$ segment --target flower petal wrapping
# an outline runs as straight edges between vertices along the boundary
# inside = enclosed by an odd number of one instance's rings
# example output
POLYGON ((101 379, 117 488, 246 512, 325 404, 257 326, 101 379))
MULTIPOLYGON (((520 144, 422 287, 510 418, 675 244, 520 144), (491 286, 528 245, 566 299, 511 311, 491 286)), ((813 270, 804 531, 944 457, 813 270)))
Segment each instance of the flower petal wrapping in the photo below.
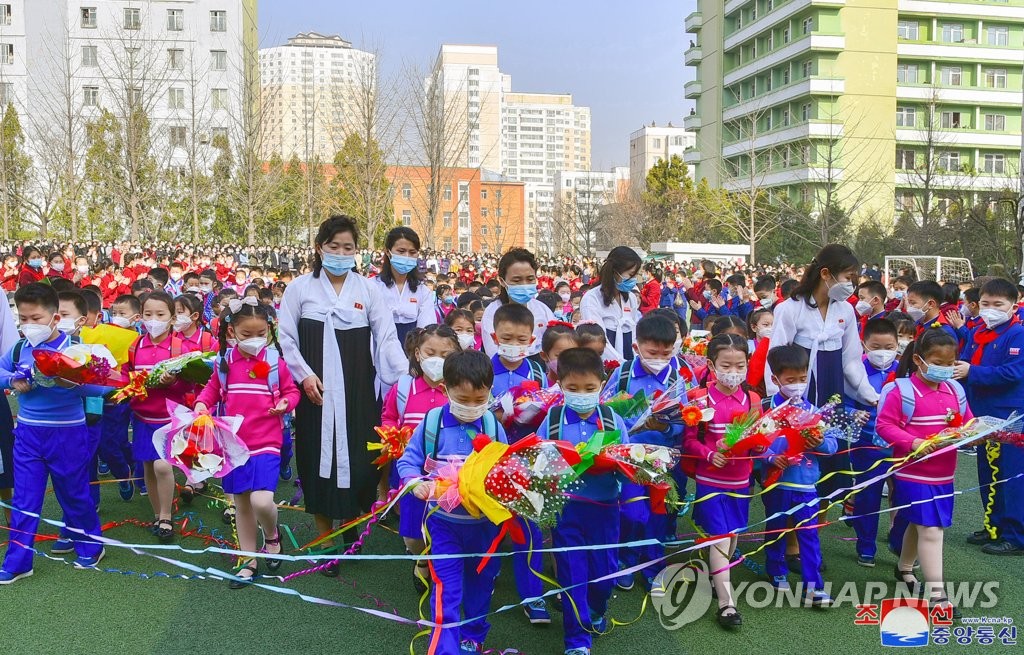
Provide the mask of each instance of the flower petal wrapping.
POLYGON ((161 457, 183 471, 189 483, 195 484, 212 477, 221 478, 248 461, 250 455, 247 447, 236 435, 243 421, 242 416, 219 417, 196 413, 183 405, 167 401, 171 422, 155 431, 153 438, 154 446, 161 457))

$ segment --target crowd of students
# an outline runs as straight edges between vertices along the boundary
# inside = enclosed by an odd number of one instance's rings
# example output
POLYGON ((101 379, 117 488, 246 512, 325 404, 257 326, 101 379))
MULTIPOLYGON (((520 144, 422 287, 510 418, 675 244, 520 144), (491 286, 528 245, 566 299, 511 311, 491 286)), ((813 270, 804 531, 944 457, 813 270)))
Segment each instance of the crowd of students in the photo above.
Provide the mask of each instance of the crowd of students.
MULTIPOLYGON (((146 253, 47 253, 27 244, 9 258, 15 315, 0 320, 0 386, 18 394, 17 427, 0 425, 0 496, 8 506, 10 540, 0 573, 0 585, 28 577, 48 478, 68 525, 50 552, 76 554, 75 567, 94 568, 103 557, 95 480, 101 470, 115 477, 125 502, 143 492, 153 512, 152 534, 165 542, 173 539, 172 501, 204 492, 204 485, 176 485, 172 468, 153 448, 152 433, 169 421, 166 400, 244 418, 239 434, 252 453, 248 462, 220 481, 236 515, 240 550, 282 553, 274 495, 280 480, 292 478, 292 412, 296 411, 296 459, 309 510, 324 533, 369 505, 355 488, 370 478, 379 498, 390 488, 410 488, 398 505, 400 533, 410 554, 482 554, 498 536, 499 527, 459 509, 437 508, 429 474, 439 462, 469 456, 474 434, 514 443, 526 430, 491 411, 492 400, 527 380, 559 390, 563 399, 535 430, 541 438, 584 443, 597 431, 619 430, 631 442, 680 449, 683 464, 672 472, 682 497, 694 493, 693 520, 701 534, 729 536, 707 549, 722 627, 734 630, 744 623, 729 580, 738 535, 750 525, 751 496, 764 504, 768 532, 790 532, 766 546, 767 573, 773 586, 789 590, 791 573, 799 575, 808 606, 828 607, 818 531, 792 527, 816 519, 818 499, 839 493, 858 536, 851 555, 862 567, 876 567, 879 515, 885 495, 898 509, 887 534, 896 581, 921 587, 932 604, 951 607, 944 588, 943 541, 952 524, 956 449, 897 467, 894 474, 847 495, 854 484, 883 476, 895 460, 932 451, 928 438, 952 422, 982 415, 1006 418, 1024 405, 1024 332, 1019 286, 1000 278, 938 282, 899 277, 884 284, 843 245, 826 246, 808 266, 778 271, 721 271, 711 264, 666 268, 620 246, 584 270, 539 261, 528 251, 516 247, 479 271, 425 260, 417 234, 407 227, 389 232, 381 259, 363 264, 373 280, 359 274, 358 231, 349 219, 335 216, 321 226, 308 272, 276 271, 228 252, 214 258, 200 252, 146 253), (124 406, 105 401, 104 387, 40 384, 30 371, 34 349, 66 350, 81 328, 103 322, 140 331, 126 369, 142 371, 185 351, 217 351, 215 374, 203 389, 169 377, 146 398, 124 406), (765 448, 727 456, 719 445, 737 414, 758 414, 788 401, 818 408, 837 395, 865 420, 858 436, 827 430, 794 462, 782 437, 765 448), (706 388, 714 418, 692 429, 648 419, 639 427, 601 403, 611 393, 662 392, 679 381, 706 388), (353 405, 353 375, 368 376, 377 403, 373 423, 416 428, 404 453, 380 483, 356 447, 369 439, 353 421, 367 410, 353 405), (683 343, 699 329, 707 334, 706 366, 694 368, 682 356, 683 343), (779 471, 779 484, 759 492, 771 470, 779 471), (322 496, 339 488, 353 492, 327 503, 322 496)), ((585 655, 608 625, 608 604, 614 587, 665 593, 659 575, 664 545, 581 550, 581 546, 676 540, 680 507, 657 512, 643 487, 610 474, 585 475, 550 535, 560 596, 566 655, 585 655)), ((430 592, 433 624, 469 623, 432 630, 430 653, 482 653, 499 559, 453 558, 418 560, 411 575, 417 590, 430 592)), ((983 444, 977 461, 985 523, 966 538, 990 556, 1024 554, 1024 512, 1020 504, 1024 456, 1019 446, 983 444)), ((538 547, 548 537, 536 524, 516 518, 527 539, 512 557, 512 574, 530 624, 550 624, 538 547)), ((231 587, 246 588, 263 567, 276 572, 282 560, 252 557, 241 560, 231 587)), ((323 572, 338 575, 337 562, 323 572)))

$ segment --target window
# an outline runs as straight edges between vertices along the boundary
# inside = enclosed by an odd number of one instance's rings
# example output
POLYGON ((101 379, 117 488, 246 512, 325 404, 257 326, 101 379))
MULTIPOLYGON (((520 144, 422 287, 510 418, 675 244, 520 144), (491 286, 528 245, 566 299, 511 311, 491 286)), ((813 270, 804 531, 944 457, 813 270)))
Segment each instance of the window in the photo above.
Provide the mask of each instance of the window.
POLYGON ((896 192, 894 208, 897 212, 906 212, 913 211, 914 207, 914 196, 912 192, 906 191, 896 192))
POLYGON ((774 50, 775 45, 775 37, 774 32, 769 32, 767 39, 767 47, 768 51, 774 50))
POLYGON ((488 199, 488 191, 486 190, 481 190, 481 199, 484 200, 488 199))
POLYGON ((214 127, 211 131, 215 148, 216 147, 227 146, 228 132, 228 128, 222 127, 214 127), (223 140, 223 144, 219 142, 223 140))
POLYGON ((810 34, 813 28, 813 17, 806 17, 802 22, 802 33, 805 35, 810 34))
POLYGON ((0 106, 6 107, 9 104, 14 101, 13 83, 7 82, 0 82, 0 106))
POLYGON ((123 28, 126 30, 137 30, 141 29, 141 10, 138 8, 125 8, 123 11, 123 28))
POLYGON ((773 128, 773 114, 770 112, 766 114, 764 122, 766 132, 767 131, 771 131, 773 128))
POLYGON ((809 164, 812 160, 812 154, 810 145, 803 145, 800 149, 800 161, 801 165, 805 165, 809 164))
POLYGON ((941 25, 941 40, 945 43, 959 43, 963 42, 963 25, 958 23, 950 23, 941 25))
POLYGON ((88 107, 99 107, 99 88, 95 86, 87 86, 83 88, 83 106, 88 107))
POLYGON ((444 250, 449 251, 452 249, 452 240, 450 237, 446 237, 443 241, 443 246, 444 250))
POLYGON ((171 126, 168 128, 169 132, 169 141, 172 148, 185 148, 187 141, 187 131, 185 126, 171 126))
POLYGON ((812 107, 811 103, 804 103, 801 108, 801 113, 802 121, 806 122, 810 120, 812 116, 812 107))
POLYGON ((984 117, 985 130, 990 131, 1005 131, 1006 121, 1006 115, 1000 115, 986 114, 984 117))
POLYGON ((130 105, 137 106, 142 104, 143 96, 143 90, 138 87, 128 87, 126 90, 126 97, 130 105))
POLYGON ((211 71, 227 71, 227 51, 219 50, 211 51, 211 71))
POLYGON ((411 184, 404 184, 402 188, 402 196, 404 200, 411 200, 411 184))
POLYGON ((782 110, 782 126, 790 126, 790 112, 788 108, 782 110))
POLYGON ((481 213, 481 217, 485 218, 489 216, 489 212, 488 208, 481 208, 480 213, 481 213))
POLYGON ((962 82, 962 68, 958 66, 953 67, 949 66, 945 66, 941 68, 940 74, 941 84, 945 86, 960 86, 962 82))
POLYGON ((810 77, 813 73, 813 62, 809 60, 803 62, 801 66, 802 74, 803 77, 806 78, 810 77))
POLYGON ((897 82, 905 84, 914 84, 918 83, 918 66, 915 64, 898 64, 897 69, 897 82))
POLYGON ((784 28, 782 33, 783 37, 783 43, 788 44, 791 40, 791 29, 788 27, 784 28))
POLYGON ((914 127, 916 124, 916 109, 913 107, 898 107, 896 111, 896 123, 897 127, 914 127))
POLYGON ((652 147, 656 149, 660 149, 662 147, 661 144, 661 139, 659 138, 654 138, 652 141, 652 147))
POLYGON ((443 212, 443 227, 448 228, 452 228, 452 212, 443 212))
MULTIPOLYGON (((765 78, 764 87, 766 92, 769 92, 773 90, 773 78, 770 72, 765 78)), ((658 143, 660 144, 660 139, 658 143)))
POLYGON ((411 219, 411 210, 402 210, 402 224, 407 227, 411 227, 412 222, 411 219))
POLYGON ((913 150, 896 148, 896 168, 902 170, 913 170, 915 167, 915 154, 913 150))
POLYGON ((211 91, 212 106, 214 110, 224 110, 228 109, 228 90, 223 88, 216 88, 211 91))
POLYGON ((991 174, 1003 174, 1005 171, 1005 156, 1002 154, 984 154, 982 158, 982 168, 983 172, 991 174))
POLYGON ((11 25, 12 8, 10 4, 0 4, 0 25, 11 25))
POLYGON ((452 201, 452 189, 451 185, 445 185, 443 189, 443 201, 452 201))
POLYGON ((992 88, 1006 88, 1007 84, 1007 72, 1005 68, 998 69, 985 69, 983 73, 984 76, 985 86, 992 88))
POLYGON ((184 49, 168 49, 168 68, 172 70, 182 70, 184 65, 184 49))
POLYGON ((961 112, 954 112, 950 111, 941 113, 941 127, 944 129, 957 129, 961 127, 961 112))
POLYGON ((184 13, 182 9, 167 9, 167 31, 182 31, 184 28, 184 13))
POLYGON ((80 14, 80 24, 82 28, 89 29, 93 29, 97 27, 97 9, 94 7, 82 7, 80 14))
POLYGON ((185 105, 185 96, 184 89, 176 88, 172 88, 168 90, 168 107, 171 109, 184 109, 185 105))
POLYGON ((487 235, 488 233, 488 229, 486 225, 481 225, 480 230, 480 234, 483 235, 487 235))
POLYGON ((897 27, 898 38, 908 40, 919 40, 919 26, 917 22, 918 21, 900 20, 897 27))
POLYGON ((1009 29, 1005 26, 989 26, 987 29, 987 41, 988 45, 999 46, 1007 46, 1009 38, 1009 29))
POLYGON ((788 65, 782 72, 782 85, 788 85, 791 80, 791 74, 788 65))
POLYGON ((82 67, 93 68, 98 67, 98 50, 97 46, 91 45, 82 46, 82 67))
POLYGON ((14 61, 14 45, 7 43, 0 43, 0 64, 5 65, 13 65, 14 61))
POLYGON ((210 11, 210 32, 227 32, 227 12, 222 10, 210 11))
POLYGON ((950 171, 955 171, 960 169, 960 154, 957 152, 946 151, 939 154, 938 163, 939 169, 950 171))

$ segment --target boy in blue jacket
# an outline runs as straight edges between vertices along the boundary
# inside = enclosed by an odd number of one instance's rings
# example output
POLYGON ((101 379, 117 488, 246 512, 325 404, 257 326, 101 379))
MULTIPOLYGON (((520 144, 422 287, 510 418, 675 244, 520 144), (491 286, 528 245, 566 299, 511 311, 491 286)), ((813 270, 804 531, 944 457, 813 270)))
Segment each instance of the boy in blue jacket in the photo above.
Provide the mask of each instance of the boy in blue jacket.
MULTIPOLYGON (((1006 279, 989 280, 981 289, 979 314, 986 326, 973 331, 954 368, 954 377, 964 382, 970 407, 976 416, 988 415, 1003 418, 1020 409, 1024 398, 1024 330, 1016 313, 1017 288, 1006 279)), ((1013 477, 1024 472, 1024 448, 1005 444, 986 443, 979 451, 977 459, 979 480, 985 519, 984 528, 967 537, 970 544, 983 545, 982 552, 994 555, 1024 555, 1024 502, 1024 479, 1013 477), (999 478, 1008 481, 997 485, 992 484, 994 467, 999 470, 999 478)))
POLYGON ((57 330, 59 305, 57 293, 48 285, 33 283, 19 289, 14 297, 24 338, 0 359, 0 389, 14 389, 19 395, 19 418, 15 429, 14 462, 15 481, 9 546, 0 571, 0 585, 10 584, 33 574, 33 548, 48 479, 52 480, 55 495, 74 537, 75 569, 94 568, 104 556, 102 545, 89 537, 101 535, 100 521, 90 493, 88 467, 92 458, 82 397, 102 395, 106 388, 88 385, 76 386, 57 380, 53 386, 42 386, 33 380, 34 350, 62 351, 71 345, 71 337, 57 330))
MULTIPOLYGON (((485 354, 477 351, 465 351, 448 356, 443 371, 449 404, 430 411, 414 432, 396 467, 404 485, 422 477, 428 460, 442 462, 452 459, 464 459, 473 452, 473 439, 479 433, 506 444, 506 433, 488 409, 494 375, 491 362, 485 354)), ((491 558, 479 573, 479 557, 429 560, 432 584, 430 605, 435 625, 476 619, 457 627, 434 627, 431 635, 432 653, 481 653, 490 625, 486 618, 500 565, 499 558, 491 558)), ((449 512, 439 509, 436 502, 429 502, 425 525, 430 537, 432 555, 486 553, 500 529, 485 517, 473 518, 460 506, 449 512)), ((426 500, 430 497, 432 482, 421 482, 413 489, 417 497, 426 500)))
MULTIPOLYGON (((541 438, 567 441, 573 444, 585 443, 598 431, 617 431, 626 436, 626 423, 610 409, 599 405, 604 378, 604 365, 599 355, 587 348, 574 348, 562 352, 558 359, 559 382, 564 396, 564 404, 552 408, 537 433, 541 438)), ((572 588, 567 593, 569 603, 563 598, 563 620, 566 655, 590 655, 593 633, 600 634, 608 628, 604 616, 614 584, 612 580, 583 584, 610 575, 616 567, 616 549, 571 551, 555 553, 559 585, 572 588)), ((616 474, 582 476, 583 487, 574 494, 582 500, 571 500, 566 504, 558 524, 552 531, 553 547, 570 548, 590 545, 619 543, 619 523, 618 508, 620 484, 616 474)))
MULTIPOLYGON (((765 493, 764 500, 769 532, 785 530, 789 518, 796 527, 795 532, 799 546, 805 601, 815 607, 828 607, 832 601, 824 589, 824 581, 821 574, 821 550, 817 528, 807 526, 815 524, 815 516, 819 510, 816 489, 820 476, 818 457, 834 455, 838 447, 834 434, 830 430, 815 438, 806 440, 806 449, 797 461, 792 461, 785 455, 789 443, 784 436, 776 438, 769 449, 767 465, 783 471, 776 487, 765 493)), ((807 387, 808 353, 797 344, 774 347, 768 354, 768 362, 773 374, 773 382, 781 389, 772 400, 772 406, 776 407, 790 399, 803 399, 807 387)), ((787 575, 786 552, 786 540, 784 535, 771 535, 772 540, 766 548, 767 572, 776 588, 786 590, 790 588, 787 575)), ((801 404, 809 410, 814 408, 805 400, 801 404)))

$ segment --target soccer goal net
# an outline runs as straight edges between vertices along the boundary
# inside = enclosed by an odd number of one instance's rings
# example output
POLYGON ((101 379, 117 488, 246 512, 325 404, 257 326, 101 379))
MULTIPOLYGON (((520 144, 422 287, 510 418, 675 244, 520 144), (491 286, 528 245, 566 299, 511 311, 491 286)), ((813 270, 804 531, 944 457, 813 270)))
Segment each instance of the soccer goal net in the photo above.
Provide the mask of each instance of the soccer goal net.
POLYGON ((886 256, 885 261, 886 283, 901 275, 908 275, 918 280, 929 280, 958 283, 971 281, 975 278, 969 259, 937 256, 886 256))

